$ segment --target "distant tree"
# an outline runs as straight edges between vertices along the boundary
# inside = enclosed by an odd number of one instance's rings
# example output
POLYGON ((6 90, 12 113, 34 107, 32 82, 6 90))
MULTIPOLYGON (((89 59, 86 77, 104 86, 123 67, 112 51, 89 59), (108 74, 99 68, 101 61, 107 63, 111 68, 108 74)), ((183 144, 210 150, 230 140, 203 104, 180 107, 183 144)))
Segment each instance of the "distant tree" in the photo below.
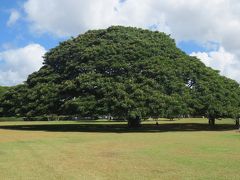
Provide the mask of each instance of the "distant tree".
POLYGON ((8 92, 8 91, 10 88, 11 87, 1 86, 0 87, 0 116, 4 115, 3 114, 3 107, 1 107, 1 103, 3 100, 3 95, 8 92))
POLYGON ((17 86, 11 87, 9 90, 2 95, 0 103, 0 107, 2 110, 2 116, 17 116, 23 114, 23 112, 25 109, 25 103, 27 103, 26 99, 27 89, 25 85, 19 85, 17 86))

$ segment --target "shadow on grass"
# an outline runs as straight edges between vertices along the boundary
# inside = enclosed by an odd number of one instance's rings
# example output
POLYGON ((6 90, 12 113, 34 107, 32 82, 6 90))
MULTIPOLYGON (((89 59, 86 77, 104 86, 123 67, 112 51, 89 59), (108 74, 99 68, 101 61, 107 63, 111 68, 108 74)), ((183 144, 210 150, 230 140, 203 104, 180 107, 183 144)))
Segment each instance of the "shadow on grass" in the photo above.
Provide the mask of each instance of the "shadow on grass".
POLYGON ((168 132, 183 132, 190 131, 188 132, 195 131, 225 131, 232 130, 236 129, 234 125, 227 124, 215 125, 215 127, 211 128, 208 124, 192 123, 185 123, 163 124, 158 125, 152 124, 143 124, 142 127, 136 128, 128 128, 126 124, 95 124, 89 123, 79 124, 75 123, 77 124, 52 124, 30 125, 10 125, 0 126, 0 129, 12 130, 35 131, 61 132, 89 132, 112 133, 146 133, 150 133, 157 132, 155 133, 168 132))

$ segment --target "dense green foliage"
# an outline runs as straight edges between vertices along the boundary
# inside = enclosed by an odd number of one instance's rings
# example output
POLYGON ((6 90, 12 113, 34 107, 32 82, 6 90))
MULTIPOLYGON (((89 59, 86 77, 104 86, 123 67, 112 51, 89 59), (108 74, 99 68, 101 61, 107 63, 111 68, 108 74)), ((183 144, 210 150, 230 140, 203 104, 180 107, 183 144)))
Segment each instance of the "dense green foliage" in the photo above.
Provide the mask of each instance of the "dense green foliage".
POLYGON ((11 87, 1 86, 0 87, 0 97, 2 97, 4 93, 6 93, 10 88, 11 87))
POLYGON ((1 102, 4 95, 10 88, 11 87, 1 86, 0 87, 0 117, 2 115, 3 107, 2 109, 1 102))
POLYGON ((34 73, 29 76, 25 84, 17 86, 4 95, 1 105, 3 109, 4 115, 13 115, 30 116, 54 114, 88 116, 110 115, 117 118, 138 117, 147 117, 152 116, 172 118, 187 115, 207 116, 216 118, 221 117, 236 117, 239 111, 240 95, 239 84, 232 80, 222 76, 216 71, 204 65, 199 59, 189 56, 176 47, 174 40, 164 33, 156 32, 134 28, 117 26, 106 29, 90 31, 77 37, 61 43, 58 47, 50 50, 44 57, 44 65, 39 71, 34 73))

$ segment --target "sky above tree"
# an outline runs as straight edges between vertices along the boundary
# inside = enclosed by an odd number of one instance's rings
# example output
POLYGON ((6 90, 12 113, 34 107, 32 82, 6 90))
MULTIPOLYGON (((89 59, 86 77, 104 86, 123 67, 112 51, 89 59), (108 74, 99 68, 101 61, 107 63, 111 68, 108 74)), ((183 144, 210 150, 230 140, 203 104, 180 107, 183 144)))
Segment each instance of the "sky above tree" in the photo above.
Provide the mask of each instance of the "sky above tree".
POLYGON ((1 34, 0 43, 0 85, 13 85, 18 84, 26 80, 28 74, 38 70, 42 65, 42 57, 47 50, 54 47, 61 41, 85 32, 90 29, 106 28, 112 25, 120 25, 140 27, 146 29, 162 31, 171 35, 172 38, 176 39, 177 46, 190 55, 196 56, 202 60, 206 65, 218 70, 224 75, 240 82, 240 38, 239 34, 240 30, 240 1, 236 0, 193 0, 191 1, 183 0, 98 0, 13 0, 0 0, 0 30, 1 34))

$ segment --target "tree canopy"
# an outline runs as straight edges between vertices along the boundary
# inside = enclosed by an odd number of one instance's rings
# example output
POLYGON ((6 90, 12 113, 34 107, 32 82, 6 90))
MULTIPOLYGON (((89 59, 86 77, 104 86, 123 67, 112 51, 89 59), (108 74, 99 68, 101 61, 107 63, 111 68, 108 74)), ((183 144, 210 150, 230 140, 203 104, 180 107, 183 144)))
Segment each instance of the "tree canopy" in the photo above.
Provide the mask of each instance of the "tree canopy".
POLYGON ((4 93, 6 93, 10 87, 2 86, 0 86, 0 97, 2 97, 4 93))
POLYGON ((64 115, 94 116, 107 115, 125 119, 129 117, 148 117, 152 116, 173 118, 186 115, 201 116, 206 116, 215 118, 222 117, 236 117, 239 112, 240 102, 240 91, 239 84, 235 81, 220 75, 218 71, 205 66, 200 60, 195 57, 191 57, 176 47, 175 41, 170 36, 163 33, 129 27, 114 26, 107 29, 97 30, 92 30, 63 42, 45 54, 43 67, 37 72, 32 73, 23 85, 19 85, 13 88, 3 95, 0 105, 2 107, 4 115, 11 115, 32 116, 53 114, 64 115))

